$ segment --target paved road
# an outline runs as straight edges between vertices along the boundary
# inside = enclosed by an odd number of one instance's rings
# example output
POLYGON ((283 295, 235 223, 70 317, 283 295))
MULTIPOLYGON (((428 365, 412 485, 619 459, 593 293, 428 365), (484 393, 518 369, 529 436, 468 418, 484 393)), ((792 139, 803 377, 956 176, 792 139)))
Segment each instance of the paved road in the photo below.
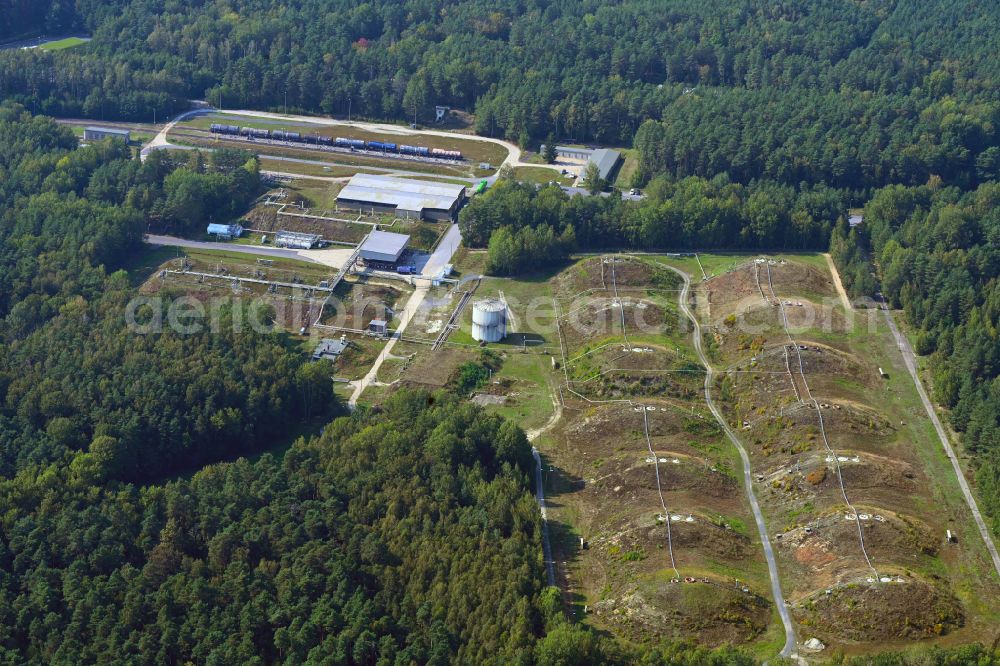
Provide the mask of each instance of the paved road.
POLYGON ((780 656, 796 659, 797 640, 792 619, 782 592, 776 561, 761 509, 753 489, 752 472, 749 455, 713 400, 711 392, 711 386, 713 379, 713 369, 703 349, 701 329, 698 320, 688 307, 688 295, 690 287, 690 278, 686 273, 669 266, 668 267, 682 277, 684 285, 679 298, 679 304, 686 317, 691 321, 694 327, 693 335, 695 350, 706 371, 704 390, 705 401, 716 420, 739 452, 743 464, 744 482, 748 499, 751 505, 766 559, 772 587, 772 594, 784 627, 786 640, 780 656))
POLYGON ((541 457, 537 448, 532 447, 532 454, 536 462, 535 480, 536 490, 536 498, 540 508, 542 519, 543 553, 546 568, 548 585, 555 586, 556 584, 554 572, 554 565, 549 536, 547 518, 547 513, 544 494, 542 467, 541 457))
POLYGON ((428 277, 432 277, 438 273, 444 266, 450 263, 453 256, 461 244, 462 238, 458 224, 452 224, 436 247, 427 262, 424 266, 422 272, 423 276, 428 277))
MULTIPOLYGON (((408 324, 419 310, 431 287, 430 279, 423 279, 416 287, 400 315, 400 324, 376 359, 369 371, 356 385, 348 403, 349 407, 353 409, 364 390, 376 380, 378 371, 383 363, 389 356, 398 339, 402 336, 408 324)), ((429 278, 436 274, 444 265, 448 264, 461 243, 461 234, 457 224, 452 224, 439 243, 423 268, 422 277, 429 278)))
POLYGON ((149 234, 144 239, 146 243, 153 245, 191 248, 195 249, 214 250, 284 258, 302 260, 318 263, 311 259, 305 259, 297 254, 297 250, 278 248, 270 248, 255 246, 241 245, 229 243, 198 241, 163 235, 155 235, 149 234))
POLYGON ((291 180, 308 180, 332 183, 345 183, 349 181, 350 177, 317 176, 307 175, 301 173, 285 172, 265 169, 261 169, 260 173, 264 175, 291 180))
POLYGON ((175 146, 168 141, 167 136, 169 132, 177 123, 192 117, 207 113, 211 110, 207 108, 198 108, 184 112, 180 114, 164 126, 157 135, 146 144, 140 151, 140 158, 143 162, 152 150, 167 148, 183 148, 185 147, 175 146))
POLYGON ((179 247, 240 253, 266 257, 272 257, 297 260, 324 265, 339 269, 352 253, 353 249, 336 249, 302 250, 233 244, 229 243, 198 241, 162 235, 147 235, 144 240, 152 245, 179 247))
POLYGON ((1000 576, 1000 555, 983 518, 944 428, 920 380, 917 369, 916 357, 906 337, 900 332, 884 299, 881 300, 881 307, 888 325, 895 339, 906 367, 927 413, 933 424, 939 439, 953 467, 966 502, 971 512, 997 572, 1000 576))
MULTIPOLYGON (((276 155, 271 155, 261 152, 260 157, 265 159, 284 162, 327 167, 369 171, 384 174, 403 177, 414 176, 426 177, 435 175, 427 172, 397 168, 378 167, 365 165, 354 165, 333 161, 327 161, 298 158, 276 155)), ((476 178, 448 175, 442 175, 443 178, 465 181, 471 184, 477 183, 482 179, 476 178)), ((316 177, 303 174, 296 174, 296 178, 304 178, 311 179, 316 177)), ((350 176, 335 177, 344 182, 350 181, 350 176)), ((268 144, 248 144, 252 147, 259 146, 263 147, 268 144)))

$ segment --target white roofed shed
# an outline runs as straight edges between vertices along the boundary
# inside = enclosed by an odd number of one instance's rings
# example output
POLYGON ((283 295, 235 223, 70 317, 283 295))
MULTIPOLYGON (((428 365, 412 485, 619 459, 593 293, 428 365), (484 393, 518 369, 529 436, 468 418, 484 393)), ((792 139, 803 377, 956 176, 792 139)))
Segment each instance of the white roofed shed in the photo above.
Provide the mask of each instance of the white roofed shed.
POLYGON ((412 180, 388 176, 367 174, 356 174, 340 192, 337 197, 337 204, 365 211, 370 208, 382 211, 392 211, 403 216, 436 219, 452 219, 466 196, 466 186, 455 184, 412 180))

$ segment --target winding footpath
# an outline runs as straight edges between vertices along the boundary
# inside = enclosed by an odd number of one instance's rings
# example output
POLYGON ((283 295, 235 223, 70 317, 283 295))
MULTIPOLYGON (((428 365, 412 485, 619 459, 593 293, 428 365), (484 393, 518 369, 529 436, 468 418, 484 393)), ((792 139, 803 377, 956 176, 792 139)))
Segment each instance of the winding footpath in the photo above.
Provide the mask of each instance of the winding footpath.
POLYGON ((664 266, 681 276, 684 284, 679 297, 679 306, 694 327, 693 336, 695 350, 706 372, 704 387, 705 401, 716 420, 738 451, 743 464, 744 484, 748 500, 751 506, 766 559, 771 583, 773 597, 785 630, 785 643, 780 653, 784 657, 795 659, 797 642, 793 621, 782 591, 775 556, 768 534, 762 511, 753 489, 751 461, 747 452, 715 403, 712 397, 711 388, 714 376, 714 371, 703 349, 700 324, 688 305, 688 298, 691 282, 687 274, 669 265, 664 266))

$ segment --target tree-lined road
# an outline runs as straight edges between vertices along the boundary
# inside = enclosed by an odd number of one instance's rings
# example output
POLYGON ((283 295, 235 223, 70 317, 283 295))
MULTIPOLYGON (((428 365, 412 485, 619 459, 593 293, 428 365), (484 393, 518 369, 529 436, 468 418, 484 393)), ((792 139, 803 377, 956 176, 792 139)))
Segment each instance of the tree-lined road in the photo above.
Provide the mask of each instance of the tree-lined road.
POLYGON ((908 340, 899 330, 883 297, 880 303, 880 308, 893 335, 906 367, 928 416, 933 424, 938 437, 955 472, 966 503, 969 507, 981 536, 992 560, 996 572, 1000 576, 1000 555, 983 518, 946 432, 920 380, 917 368, 916 357, 908 340))

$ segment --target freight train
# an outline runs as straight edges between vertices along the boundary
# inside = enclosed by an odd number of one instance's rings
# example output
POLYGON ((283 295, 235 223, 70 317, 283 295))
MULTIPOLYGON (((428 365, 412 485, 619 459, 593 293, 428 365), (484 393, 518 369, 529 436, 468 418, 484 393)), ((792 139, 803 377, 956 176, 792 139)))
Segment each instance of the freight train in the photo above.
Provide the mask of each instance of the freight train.
POLYGON ((379 141, 370 141, 340 137, 332 138, 327 136, 279 130, 271 130, 220 124, 211 124, 210 129, 211 133, 246 137, 252 139, 265 139, 319 145, 335 146, 352 150, 364 150, 421 157, 454 160, 463 160, 461 151, 447 150, 379 141))

